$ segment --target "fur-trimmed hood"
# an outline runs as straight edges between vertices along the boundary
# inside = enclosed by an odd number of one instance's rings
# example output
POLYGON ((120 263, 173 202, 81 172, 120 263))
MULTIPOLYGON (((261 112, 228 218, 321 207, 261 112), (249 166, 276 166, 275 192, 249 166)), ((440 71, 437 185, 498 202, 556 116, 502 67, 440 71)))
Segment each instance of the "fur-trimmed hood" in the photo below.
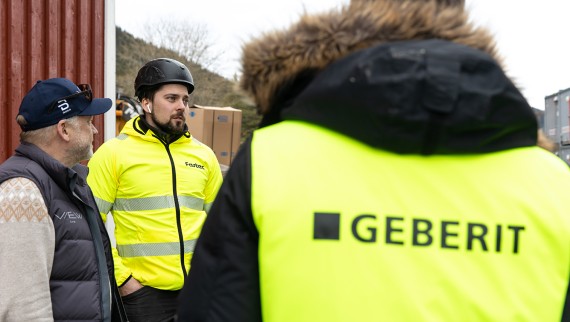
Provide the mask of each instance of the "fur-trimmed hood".
POLYGON ((336 131, 373 147, 403 154, 451 154, 486 153, 536 144, 537 128, 536 119, 528 103, 501 67, 492 37, 486 30, 472 26, 462 5, 446 4, 457 0, 353 0, 351 4, 339 10, 319 15, 306 15, 288 30, 271 33, 245 46, 243 56, 243 74, 240 86, 252 96, 263 118, 260 128, 284 120, 298 120, 315 124, 336 131))
POLYGON ((463 5, 451 5, 442 0, 420 0, 353 0, 349 5, 321 14, 303 14, 299 21, 287 29, 268 33, 246 44, 243 49, 240 88, 252 98, 261 114, 268 114, 279 91, 288 86, 300 75, 308 71, 312 73, 321 71, 331 63, 354 52, 388 42, 403 40, 438 39, 447 40, 484 51, 500 62, 493 38, 486 29, 476 27, 470 21, 463 5))

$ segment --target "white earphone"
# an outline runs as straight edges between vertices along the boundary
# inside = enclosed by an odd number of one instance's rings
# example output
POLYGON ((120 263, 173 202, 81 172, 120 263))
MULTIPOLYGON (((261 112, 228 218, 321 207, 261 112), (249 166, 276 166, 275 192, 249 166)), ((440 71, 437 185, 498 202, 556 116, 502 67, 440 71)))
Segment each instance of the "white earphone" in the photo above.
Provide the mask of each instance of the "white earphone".
POLYGON ((147 111, 150 113, 152 113, 151 110, 151 106, 152 105, 148 104, 145 106, 147 107, 147 111))

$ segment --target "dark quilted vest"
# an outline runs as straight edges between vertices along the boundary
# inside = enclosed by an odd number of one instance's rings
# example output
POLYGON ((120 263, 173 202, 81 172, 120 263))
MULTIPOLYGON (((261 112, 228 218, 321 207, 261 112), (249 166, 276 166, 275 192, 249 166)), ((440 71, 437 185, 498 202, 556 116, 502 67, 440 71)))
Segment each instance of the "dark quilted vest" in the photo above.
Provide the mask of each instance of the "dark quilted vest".
POLYGON ((51 295, 54 320, 111 321, 111 294, 116 301, 116 287, 110 288, 114 283, 110 241, 89 188, 86 183, 87 168, 81 165, 74 166, 73 170, 66 167, 32 144, 23 143, 16 150, 16 154, 0 166, 0 183, 14 177, 25 177, 35 182, 42 194, 55 227, 55 253, 53 267, 50 278, 51 295), (98 256, 103 259, 104 263, 100 263, 98 256))

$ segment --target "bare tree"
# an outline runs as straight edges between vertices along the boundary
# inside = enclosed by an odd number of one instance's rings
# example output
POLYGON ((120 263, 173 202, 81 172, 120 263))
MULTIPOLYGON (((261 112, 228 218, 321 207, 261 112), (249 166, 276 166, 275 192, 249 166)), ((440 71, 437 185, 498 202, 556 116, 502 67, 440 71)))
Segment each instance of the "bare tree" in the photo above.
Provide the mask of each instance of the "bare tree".
POLYGON ((164 19, 145 23, 144 32, 145 39, 158 47, 166 48, 174 51, 188 60, 201 66, 211 71, 216 71, 217 63, 223 52, 214 50, 214 39, 211 37, 210 32, 206 25, 191 22, 187 20, 168 20, 164 19))

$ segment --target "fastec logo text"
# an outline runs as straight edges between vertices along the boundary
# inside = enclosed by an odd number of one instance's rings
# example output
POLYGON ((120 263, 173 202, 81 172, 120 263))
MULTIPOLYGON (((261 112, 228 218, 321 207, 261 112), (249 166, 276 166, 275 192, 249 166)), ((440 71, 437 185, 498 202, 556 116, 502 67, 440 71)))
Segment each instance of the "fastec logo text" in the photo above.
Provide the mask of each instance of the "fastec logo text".
POLYGON ((191 167, 200 169, 204 170, 205 169, 204 166, 196 163, 193 163, 185 162, 185 165, 191 167))
MULTIPOLYGON (((504 253, 511 253, 516 254, 520 252, 521 240, 525 227, 521 225, 492 224, 476 222, 462 222, 455 220, 441 220, 437 221, 423 218, 412 218, 400 216, 386 216, 379 219, 377 215, 369 214, 360 214, 350 220, 351 237, 363 243, 382 243, 389 246, 436 247, 443 249, 504 253)), ((313 240, 341 240, 341 213, 334 213, 314 212, 314 225, 313 240)))

